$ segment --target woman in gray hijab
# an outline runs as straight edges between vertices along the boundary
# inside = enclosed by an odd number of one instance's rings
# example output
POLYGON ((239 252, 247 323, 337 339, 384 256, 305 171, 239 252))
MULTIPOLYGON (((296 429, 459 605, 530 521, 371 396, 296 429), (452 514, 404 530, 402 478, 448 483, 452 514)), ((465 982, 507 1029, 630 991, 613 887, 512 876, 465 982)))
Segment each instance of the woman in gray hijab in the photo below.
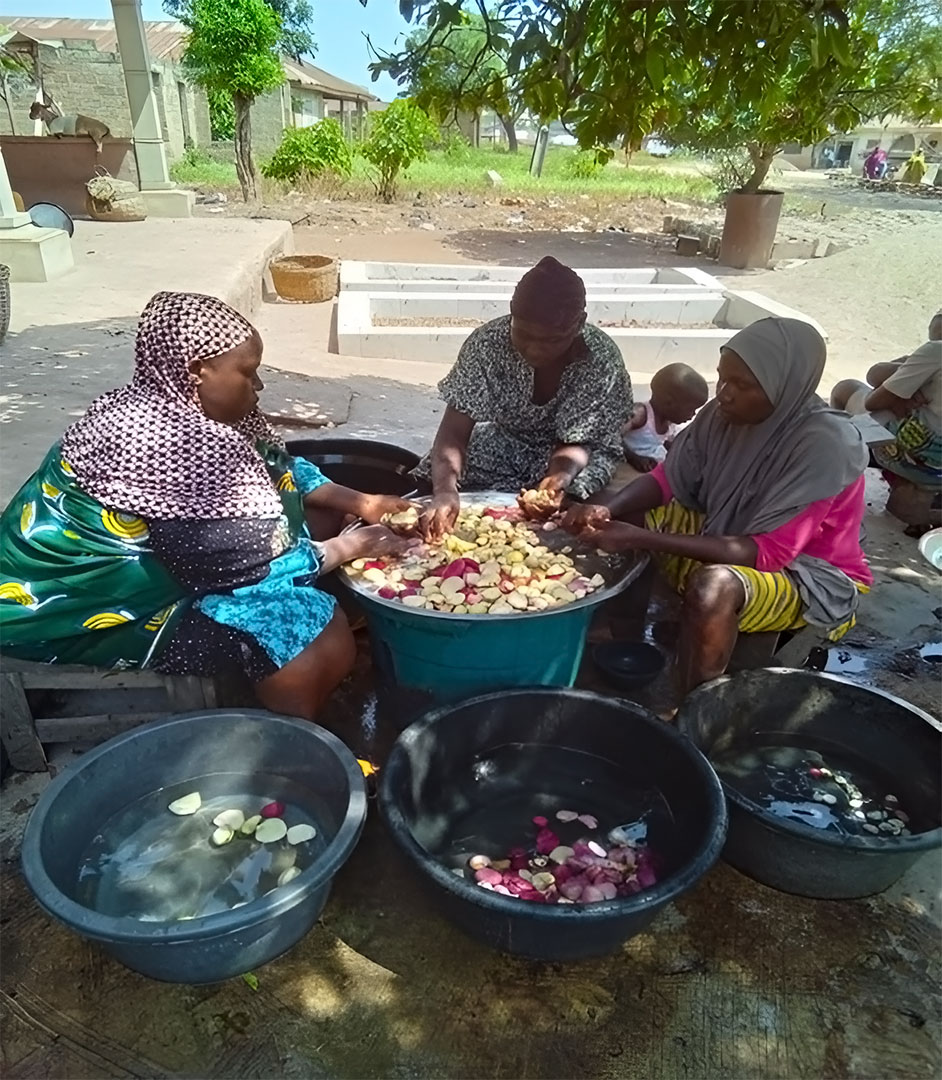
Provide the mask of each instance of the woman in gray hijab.
POLYGON ((846 414, 832 410, 815 394, 827 359, 824 339, 812 325, 797 319, 766 318, 740 331, 721 349, 716 396, 679 435, 663 464, 613 495, 569 509, 563 523, 570 531, 588 533, 600 547, 612 551, 635 549, 653 552, 662 571, 684 597, 677 668, 684 693, 725 671, 739 632, 794 630, 809 624, 822 627, 836 641, 854 625, 858 598, 873 582, 858 540, 864 512, 864 471, 869 460, 864 442, 846 414))

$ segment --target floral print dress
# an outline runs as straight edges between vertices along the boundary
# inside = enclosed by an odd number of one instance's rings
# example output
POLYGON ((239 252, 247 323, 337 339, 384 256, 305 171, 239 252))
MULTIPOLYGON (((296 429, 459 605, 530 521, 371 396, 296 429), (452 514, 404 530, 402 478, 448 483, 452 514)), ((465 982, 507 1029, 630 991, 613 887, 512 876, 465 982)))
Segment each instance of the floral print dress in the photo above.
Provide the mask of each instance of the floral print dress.
POLYGON ((302 497, 328 481, 314 465, 261 442, 256 446, 282 510, 280 516, 146 519, 106 506, 83 491, 57 444, 39 469, 23 486, 0 517, 0 628, 5 653, 24 659, 119 668, 152 667, 168 673, 207 676, 243 674, 257 682, 285 665, 319 635, 334 614, 335 600, 316 586, 320 564, 305 523, 302 497))
MULTIPOLYGON (((588 324, 573 346, 573 359, 564 370, 556 395, 543 405, 533 402, 534 373, 512 345, 509 315, 490 322, 472 332, 461 349, 454 367, 438 386, 444 402, 476 421, 468 446, 462 486, 465 490, 515 491, 535 486, 544 478, 551 455, 558 445, 584 445, 590 453, 588 464, 570 484, 569 495, 585 499, 609 483, 623 454, 620 432, 633 407, 630 379, 617 344, 601 330, 588 324)), ((413 470, 417 480, 431 481, 430 454, 413 470)))

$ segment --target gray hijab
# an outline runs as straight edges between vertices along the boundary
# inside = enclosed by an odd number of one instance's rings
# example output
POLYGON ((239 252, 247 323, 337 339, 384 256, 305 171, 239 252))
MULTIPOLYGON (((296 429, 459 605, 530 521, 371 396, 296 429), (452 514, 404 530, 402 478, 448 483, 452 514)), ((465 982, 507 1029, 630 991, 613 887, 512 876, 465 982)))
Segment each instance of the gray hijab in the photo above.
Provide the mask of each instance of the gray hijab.
MULTIPOLYGON (((736 334, 725 346, 743 359, 775 408, 771 416, 758 425, 733 425, 724 419, 713 399, 675 441, 664 465, 675 499, 705 514, 704 534, 745 535, 766 533, 789 521, 814 502, 837 495, 862 475, 869 459, 863 438, 846 413, 829 409, 816 393, 826 361, 826 343, 811 324, 795 319, 772 317, 757 321, 736 334)), ((856 610, 858 594, 855 584, 843 572, 820 559, 801 554, 787 567, 804 601, 806 622, 831 629, 844 623, 856 610)))
POLYGON ((708 403, 676 440, 665 462, 666 473, 675 497, 684 505, 700 510, 706 517, 704 533, 715 535, 744 535, 768 532, 790 520, 813 502, 838 494, 857 479, 865 470, 869 457, 862 437, 846 413, 830 410, 815 393, 825 366, 826 346, 819 332, 811 324, 795 319, 772 317, 757 321, 736 334, 725 346, 743 359, 775 408, 771 416, 758 425, 732 425, 721 415, 715 400, 708 403))

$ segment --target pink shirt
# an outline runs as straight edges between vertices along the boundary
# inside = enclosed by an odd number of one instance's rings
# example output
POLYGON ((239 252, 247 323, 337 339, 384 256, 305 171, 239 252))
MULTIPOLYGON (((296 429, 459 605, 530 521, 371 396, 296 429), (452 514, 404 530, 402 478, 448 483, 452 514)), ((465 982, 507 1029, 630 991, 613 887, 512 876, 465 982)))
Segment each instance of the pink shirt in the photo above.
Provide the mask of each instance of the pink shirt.
MULTIPOLYGON (((767 533, 751 536, 757 546, 756 569, 765 572, 776 572, 785 568, 797 556, 803 553, 823 560, 842 571, 855 581, 867 585, 872 584, 873 578, 859 543, 860 530, 865 510, 865 479, 862 474, 857 480, 835 496, 814 502, 786 523, 767 533)), ((661 488, 664 504, 674 497, 663 464, 659 464, 649 473, 661 488)))

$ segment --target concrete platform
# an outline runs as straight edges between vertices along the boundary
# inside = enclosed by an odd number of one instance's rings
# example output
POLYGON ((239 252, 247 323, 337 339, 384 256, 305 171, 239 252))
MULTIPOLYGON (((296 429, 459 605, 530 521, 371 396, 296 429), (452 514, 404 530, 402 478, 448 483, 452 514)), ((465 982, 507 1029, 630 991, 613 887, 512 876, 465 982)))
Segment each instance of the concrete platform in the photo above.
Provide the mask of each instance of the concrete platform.
POLYGON ((67 231, 28 224, 19 228, 7 229, 0 232, 0 261, 10 267, 11 281, 17 283, 44 283, 59 278, 70 271, 74 264, 70 240, 67 231))
MULTIPOLYGON (((342 264, 340 295, 337 304, 337 348, 344 355, 426 362, 451 362, 475 326, 506 314, 514 287, 527 268, 522 267, 353 262, 342 264)), ((801 313, 754 293, 726 289, 715 277, 695 268, 645 268, 577 269, 586 284, 588 321, 601 327, 618 343, 629 371, 648 377, 668 362, 685 362, 709 377, 714 373, 718 349, 739 329, 770 314, 803 319, 824 330, 801 313)))
POLYGON ((91 323, 100 320, 138 316, 149 298, 160 289, 213 292, 247 315, 252 315, 262 301, 262 276, 272 256, 293 252, 293 236, 289 222, 268 220, 190 218, 173 220, 159 219, 123 223, 77 222, 72 244, 75 268, 52 284, 20 282, 12 285, 11 334, 30 327, 91 323))

